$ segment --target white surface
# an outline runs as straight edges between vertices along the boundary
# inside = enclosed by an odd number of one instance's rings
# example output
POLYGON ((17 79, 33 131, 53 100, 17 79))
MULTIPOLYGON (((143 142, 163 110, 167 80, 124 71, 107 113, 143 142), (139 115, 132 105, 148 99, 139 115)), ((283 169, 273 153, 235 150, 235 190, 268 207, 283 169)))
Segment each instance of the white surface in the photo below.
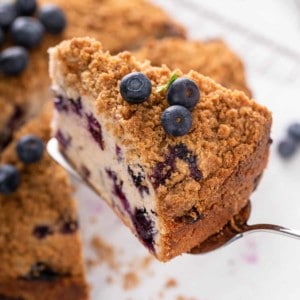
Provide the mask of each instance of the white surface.
MULTIPOLYGON (((205 300, 262 300, 266 299, 279 300, 289 300, 300 299, 300 241, 294 240, 279 236, 264 234, 251 235, 227 247, 203 256, 184 255, 166 264, 154 261, 146 271, 132 266, 132 262, 138 264, 148 253, 119 222, 113 214, 100 199, 81 188, 77 194, 80 201, 82 226, 87 257, 93 255, 90 246, 90 240, 93 235, 101 236, 107 243, 114 246, 120 266, 119 271, 114 271, 105 263, 89 269, 88 278, 92 285, 92 300, 112 299, 123 300, 127 299, 138 300, 175 299, 180 294, 190 299, 205 300), (125 272, 136 269, 141 281, 138 287, 125 292, 122 287, 122 279, 125 272), (168 278, 174 278, 179 282, 177 287, 165 290, 163 299, 158 296, 168 278), (114 284, 108 284, 105 279, 111 275, 114 280, 114 284), (91 219, 97 220, 92 224, 91 219)), ((273 111, 274 121, 272 135, 274 141, 269 166, 257 191, 252 198, 253 207, 250 222, 271 222, 300 229, 300 199, 299 194, 300 172, 300 151, 290 162, 282 161, 276 153, 276 147, 279 140, 285 133, 285 127, 293 120, 300 120, 300 6, 293 0, 282 1, 234 0, 221 1, 191 0, 157 0, 155 1, 188 27, 190 36, 194 38, 222 37, 245 59, 249 82, 257 100, 266 105, 273 111)))

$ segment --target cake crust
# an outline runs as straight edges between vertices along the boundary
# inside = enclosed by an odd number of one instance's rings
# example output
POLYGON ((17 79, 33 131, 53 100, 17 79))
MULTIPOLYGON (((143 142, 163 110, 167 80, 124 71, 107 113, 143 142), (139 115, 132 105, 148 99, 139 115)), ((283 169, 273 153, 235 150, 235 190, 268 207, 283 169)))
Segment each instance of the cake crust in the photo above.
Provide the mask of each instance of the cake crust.
POLYGON ((164 234, 160 240, 162 252, 157 254, 158 258, 165 261, 192 248, 220 229, 245 206, 254 188, 254 182, 266 166, 269 150, 269 138, 271 123, 271 114, 267 109, 250 99, 242 92, 225 89, 212 80, 194 71, 185 75, 179 70, 172 71, 166 66, 152 67, 149 62, 140 62, 127 51, 111 57, 108 52, 103 52, 101 44, 92 39, 86 38, 63 42, 51 52, 51 75, 55 85, 62 86, 69 98, 74 93, 89 96, 99 115, 104 115, 108 122, 104 125, 127 150, 125 158, 127 162, 140 161, 147 170, 156 193, 157 213, 161 218, 161 230, 164 234), (196 82, 201 92, 201 100, 192 112, 193 124, 190 134, 180 137, 173 137, 166 134, 161 125, 160 115, 168 105, 164 94, 156 91, 157 87, 168 82, 173 72, 180 76, 188 77, 196 82), (120 80, 127 74, 136 71, 144 73, 152 81, 152 93, 147 101, 138 105, 131 105, 124 101, 119 93, 120 80), (174 155, 174 166, 166 164, 166 160, 169 155, 174 155))

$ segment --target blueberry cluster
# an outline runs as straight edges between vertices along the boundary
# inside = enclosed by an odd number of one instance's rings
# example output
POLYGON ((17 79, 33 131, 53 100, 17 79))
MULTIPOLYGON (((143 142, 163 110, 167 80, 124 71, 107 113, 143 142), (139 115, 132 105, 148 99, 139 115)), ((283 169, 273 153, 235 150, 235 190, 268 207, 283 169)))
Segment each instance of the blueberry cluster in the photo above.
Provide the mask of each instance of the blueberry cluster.
MULTIPOLYGON (((196 83, 188 78, 178 78, 173 75, 169 83, 157 91, 159 92, 163 90, 167 87, 167 100, 170 105, 162 114, 161 118, 162 126, 167 133, 173 136, 181 136, 187 134, 190 130, 192 126, 192 118, 191 111, 197 104, 200 98, 200 92, 196 83)), ((149 98, 152 88, 151 81, 142 73, 138 72, 134 72, 128 74, 122 78, 120 85, 120 92, 123 98, 130 104, 138 104, 143 102, 149 98)))
POLYGON ((32 49, 38 46, 41 42, 45 33, 58 34, 62 32, 66 25, 66 19, 62 10, 57 6, 50 4, 43 5, 39 9, 36 0, 16 0, 14 3, 10 2, 0 2, 0 48, 4 45, 7 36, 9 35, 14 46, 7 48, 0 53, 0 73, 1 73, 7 76, 14 76, 20 74, 27 66, 29 58, 28 50, 32 49))
MULTIPOLYGON (((37 162, 42 158, 44 150, 44 145, 43 141, 39 138, 33 135, 26 135, 19 140, 16 146, 16 152, 20 160, 25 164, 29 164, 37 162)), ((17 168, 10 164, 5 164, 0 167, 0 194, 9 194, 14 192, 18 187, 20 185, 21 177, 20 173, 17 168)))
POLYGON ((281 141, 278 145, 278 151, 281 157, 285 158, 286 159, 290 158, 296 153, 297 149, 300 144, 300 123, 293 123, 288 127, 287 132, 287 137, 281 141))

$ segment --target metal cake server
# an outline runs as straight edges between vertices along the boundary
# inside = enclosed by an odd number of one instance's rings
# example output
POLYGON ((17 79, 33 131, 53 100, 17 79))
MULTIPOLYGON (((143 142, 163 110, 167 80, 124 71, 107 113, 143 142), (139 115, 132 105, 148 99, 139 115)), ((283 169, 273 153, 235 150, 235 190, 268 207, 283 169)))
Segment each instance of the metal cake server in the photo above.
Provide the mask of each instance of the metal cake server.
MULTIPOLYGON (((242 222, 231 220, 228 226, 229 230, 225 232, 222 231, 218 234, 209 238, 207 242, 202 243, 198 246, 192 249, 189 253, 194 254, 200 254, 212 251, 232 243, 247 235, 251 233, 260 232, 274 233, 286 236, 292 238, 300 239, 300 230, 292 229, 277 225, 271 224, 258 224, 250 225, 245 222, 242 222)), ((55 138, 51 138, 47 144, 47 150, 50 156, 60 165, 75 179, 88 186, 92 191, 98 195, 97 191, 83 179, 81 175, 75 170, 61 153, 59 150, 59 146, 58 142, 55 138)), ((250 206, 246 208, 250 210, 250 206)))

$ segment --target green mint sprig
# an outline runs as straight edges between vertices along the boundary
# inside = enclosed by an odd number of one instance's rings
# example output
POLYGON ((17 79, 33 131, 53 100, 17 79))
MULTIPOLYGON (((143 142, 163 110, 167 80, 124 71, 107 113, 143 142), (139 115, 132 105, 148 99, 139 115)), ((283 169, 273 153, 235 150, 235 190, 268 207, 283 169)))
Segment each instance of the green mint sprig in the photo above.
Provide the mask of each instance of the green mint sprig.
POLYGON ((165 84, 157 86, 156 91, 158 93, 160 93, 164 91, 167 91, 170 86, 179 76, 175 73, 173 73, 169 81, 165 84))

